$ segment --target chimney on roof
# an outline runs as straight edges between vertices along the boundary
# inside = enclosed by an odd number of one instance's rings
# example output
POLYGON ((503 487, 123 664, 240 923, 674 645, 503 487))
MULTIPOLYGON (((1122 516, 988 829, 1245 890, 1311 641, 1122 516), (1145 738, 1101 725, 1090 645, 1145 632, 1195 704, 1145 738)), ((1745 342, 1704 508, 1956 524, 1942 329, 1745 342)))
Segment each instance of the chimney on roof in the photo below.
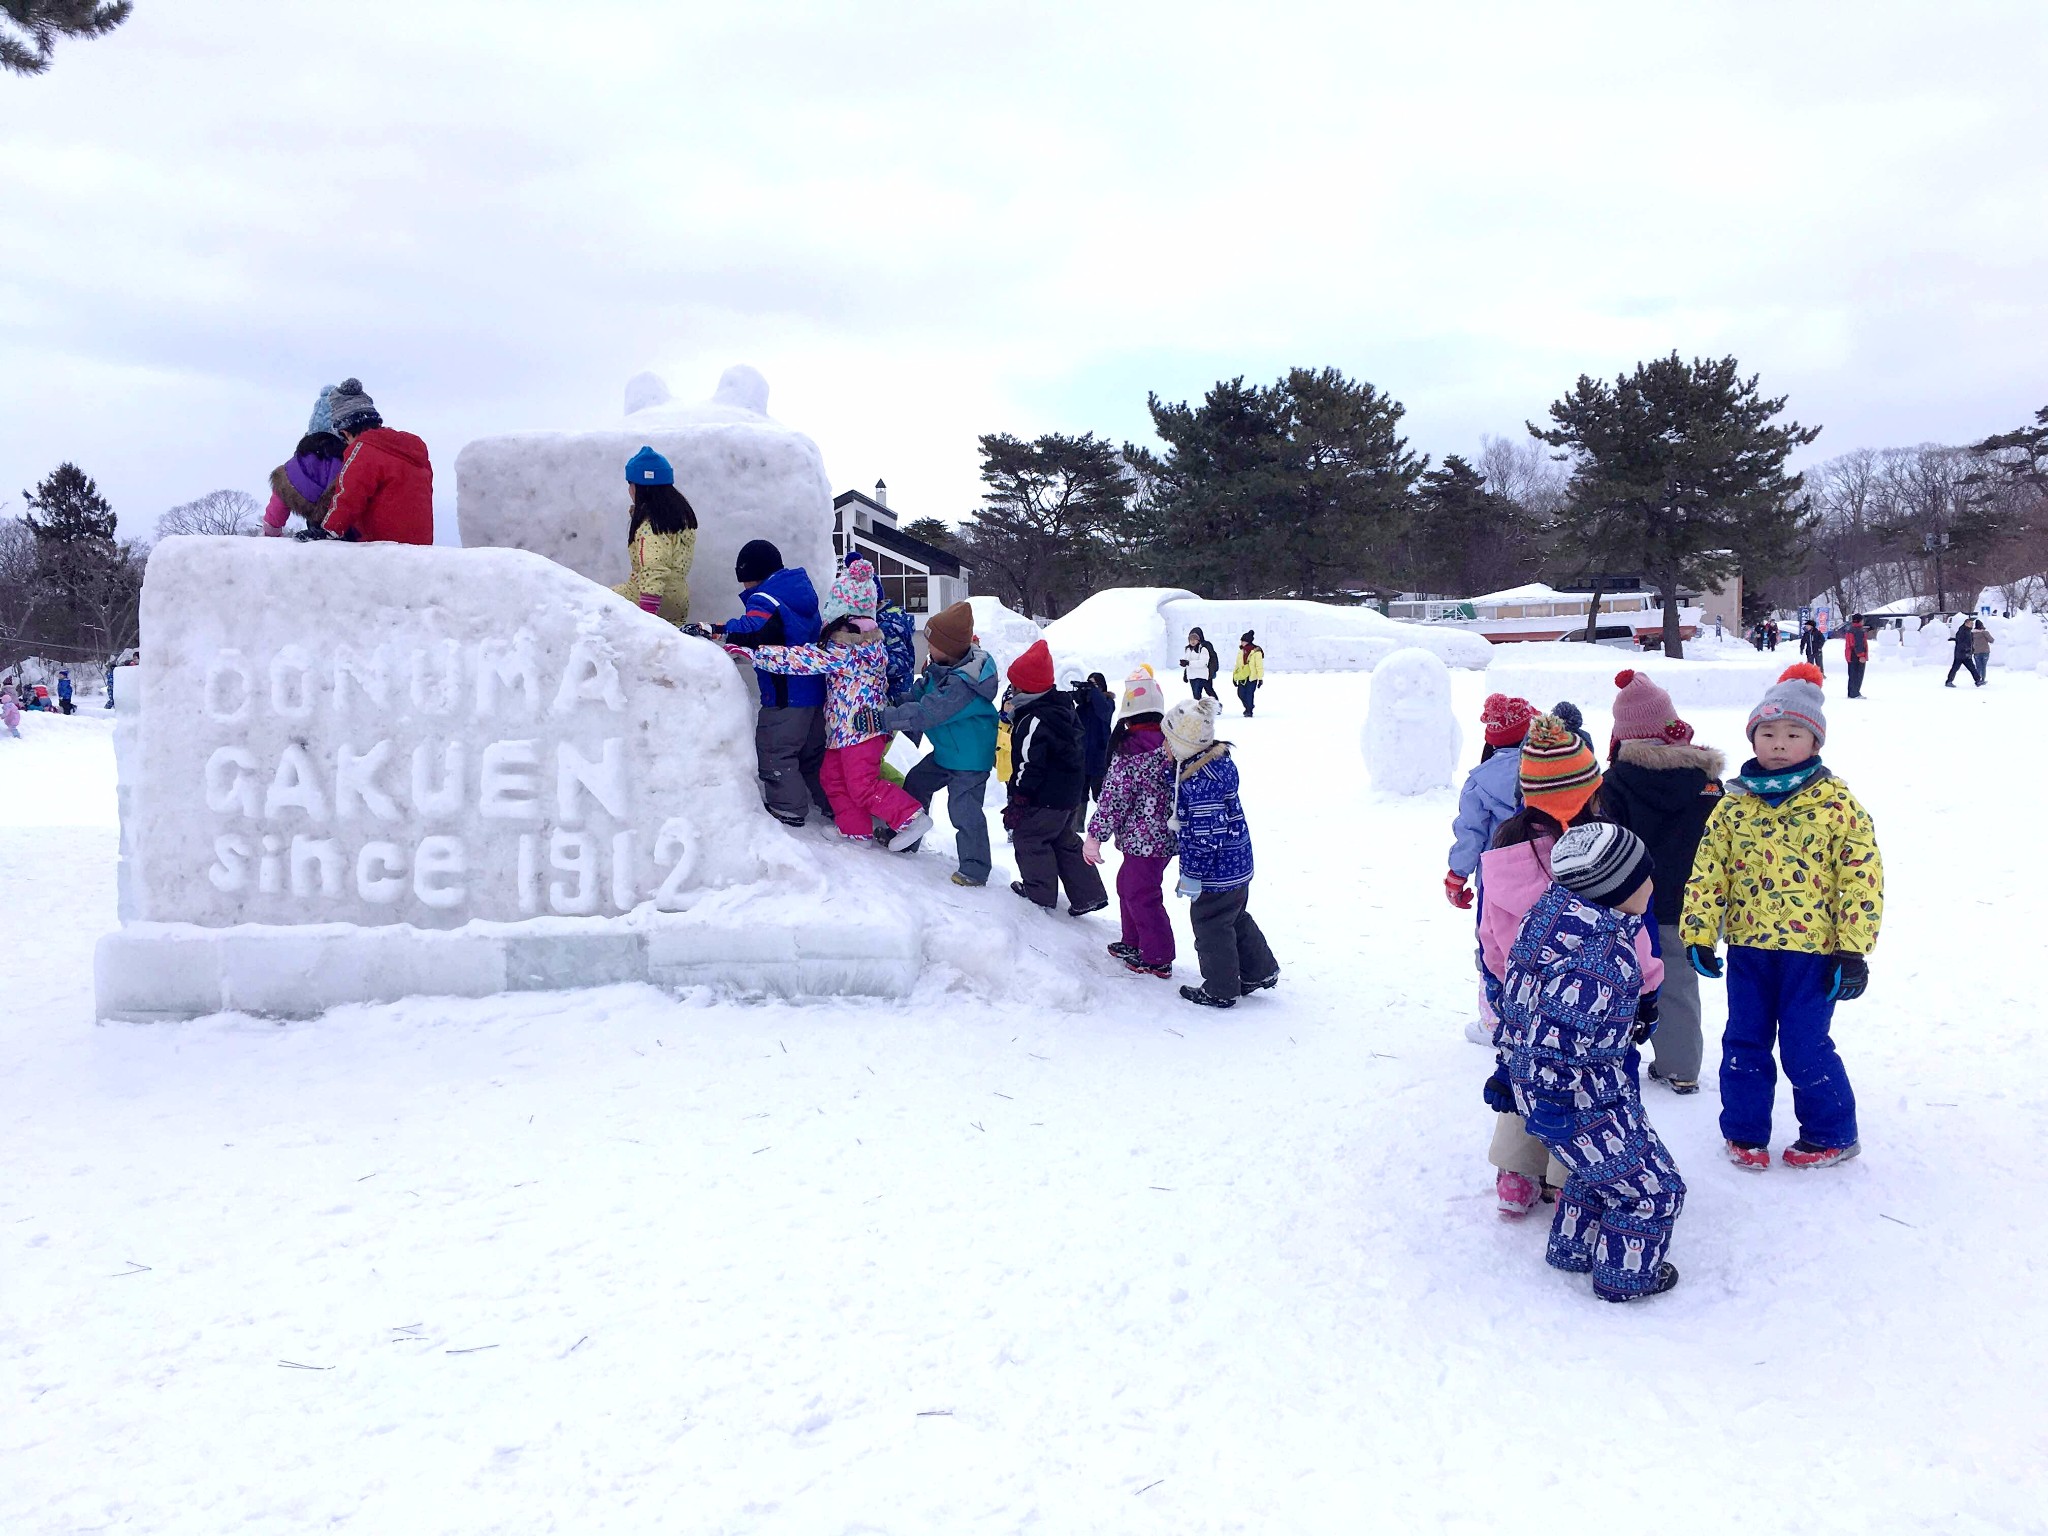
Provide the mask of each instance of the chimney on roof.
POLYGON ((878 505, 884 508, 888 506, 886 481, 878 478, 874 488, 874 498, 878 505))

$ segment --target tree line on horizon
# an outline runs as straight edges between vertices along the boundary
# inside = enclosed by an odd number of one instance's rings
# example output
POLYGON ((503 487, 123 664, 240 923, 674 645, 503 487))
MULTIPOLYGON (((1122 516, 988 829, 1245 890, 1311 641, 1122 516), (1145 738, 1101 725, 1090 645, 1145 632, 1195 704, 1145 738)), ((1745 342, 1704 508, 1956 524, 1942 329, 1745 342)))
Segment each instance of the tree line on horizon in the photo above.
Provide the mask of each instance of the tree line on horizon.
POLYGON ((1799 474, 1788 461, 1821 432, 1785 417, 1787 398, 1770 396, 1730 358, 1685 360, 1674 352, 1606 381, 1582 375, 1521 438, 1488 437, 1473 459, 1454 454, 1433 465, 1400 435, 1405 408, 1388 394, 1335 368, 1295 369, 1266 387, 1225 379, 1196 403, 1147 398, 1159 449, 1082 433, 981 437, 983 501, 959 526, 925 517, 904 530, 955 553, 973 569, 976 588, 1033 617, 1056 618, 1099 589, 1132 585, 1177 586, 1212 597, 1358 600, 1407 593, 1464 598, 1540 579, 1586 588, 1613 574, 1639 578, 1665 597, 1665 647, 1680 655, 1679 598, 1743 575, 1747 605, 1760 614, 1833 592, 1841 606, 1996 584, 2048 573, 2048 409, 2032 425, 1966 446, 1854 452, 1799 474))

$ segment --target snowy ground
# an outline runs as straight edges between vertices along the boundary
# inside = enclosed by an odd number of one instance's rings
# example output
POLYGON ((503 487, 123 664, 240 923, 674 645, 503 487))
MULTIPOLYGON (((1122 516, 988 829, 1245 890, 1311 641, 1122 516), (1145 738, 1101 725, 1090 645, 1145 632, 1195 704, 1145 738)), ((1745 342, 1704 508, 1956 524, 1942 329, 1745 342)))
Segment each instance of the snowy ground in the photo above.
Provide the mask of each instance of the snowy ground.
MULTIPOLYGON (((1451 792, 1399 803, 1369 794, 1356 748, 1366 677, 1278 677, 1254 722, 1232 719, 1261 866, 1253 903, 1287 969, 1283 988, 1224 1015, 1187 1008, 1161 982, 1115 977, 1115 1013, 716 1005, 635 989, 347 1010, 289 1028, 230 1016, 179 1026, 94 1026, 89 953, 113 915, 112 759, 105 718, 27 718, 24 743, 0 740, 0 1126, 0 1530, 7 1532, 1039 1532, 2016 1531, 2048 1529, 2048 1406, 2039 1389, 2048 1258, 2036 1161, 2048 1073, 2038 1002, 2039 921, 2014 894, 2037 874, 2041 837, 2026 786, 2048 747, 2048 680, 2008 673, 1980 693, 1880 659, 1860 706, 1831 689, 1832 761, 1876 813, 1890 869, 1890 911, 1868 998, 1845 1009, 1838 1034, 1861 1098, 1865 1157, 1829 1174, 1744 1176, 1718 1161, 1714 1094, 1649 1102, 1693 1189, 1672 1254, 1686 1278, 1674 1295, 1622 1310, 1542 1266, 1542 1229, 1492 1214, 1482 1051, 1461 1038, 1471 992, 1469 923, 1439 895, 1451 792)), ((1740 711, 1699 711, 1703 740, 1739 742, 1740 711)), ((1581 700, 1601 741, 1612 687, 1589 681, 1581 700)), ((1459 714, 1474 716, 1485 679, 1457 676, 1459 714)))

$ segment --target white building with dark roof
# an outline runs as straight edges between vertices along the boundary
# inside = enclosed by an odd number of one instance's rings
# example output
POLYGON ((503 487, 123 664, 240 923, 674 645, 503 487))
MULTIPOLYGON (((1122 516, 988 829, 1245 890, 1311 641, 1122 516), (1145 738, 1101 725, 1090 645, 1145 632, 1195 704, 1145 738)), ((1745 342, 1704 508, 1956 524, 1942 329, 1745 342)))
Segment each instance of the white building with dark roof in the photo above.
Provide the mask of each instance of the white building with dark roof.
POLYGON ((900 531, 896 512, 888 506, 886 481, 877 480, 873 497, 857 491, 846 491, 834 497, 834 554, 843 563, 849 552, 856 550, 874 565, 885 597, 912 614, 933 614, 970 596, 971 570, 950 553, 900 531))

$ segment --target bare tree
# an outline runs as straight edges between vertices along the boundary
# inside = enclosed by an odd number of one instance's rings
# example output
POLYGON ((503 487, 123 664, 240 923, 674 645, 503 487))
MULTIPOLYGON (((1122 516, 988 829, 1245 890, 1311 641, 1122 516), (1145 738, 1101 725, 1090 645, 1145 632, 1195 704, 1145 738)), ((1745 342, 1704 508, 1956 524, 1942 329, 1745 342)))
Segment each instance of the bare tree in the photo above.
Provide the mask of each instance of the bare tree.
POLYGON ((160 517, 156 530, 157 538, 191 534, 239 536, 255 534, 262 510, 255 498, 240 490, 218 489, 173 508, 160 517))
POLYGON ((0 508, 0 668, 10 667, 35 651, 30 642, 31 626, 50 595, 50 586, 41 579, 41 550, 29 524, 0 508))
POLYGON ((1486 490, 1511 501, 1539 519, 1549 520, 1564 504, 1570 470, 1535 440, 1516 440, 1483 433, 1481 450, 1471 462, 1484 481, 1486 490))

